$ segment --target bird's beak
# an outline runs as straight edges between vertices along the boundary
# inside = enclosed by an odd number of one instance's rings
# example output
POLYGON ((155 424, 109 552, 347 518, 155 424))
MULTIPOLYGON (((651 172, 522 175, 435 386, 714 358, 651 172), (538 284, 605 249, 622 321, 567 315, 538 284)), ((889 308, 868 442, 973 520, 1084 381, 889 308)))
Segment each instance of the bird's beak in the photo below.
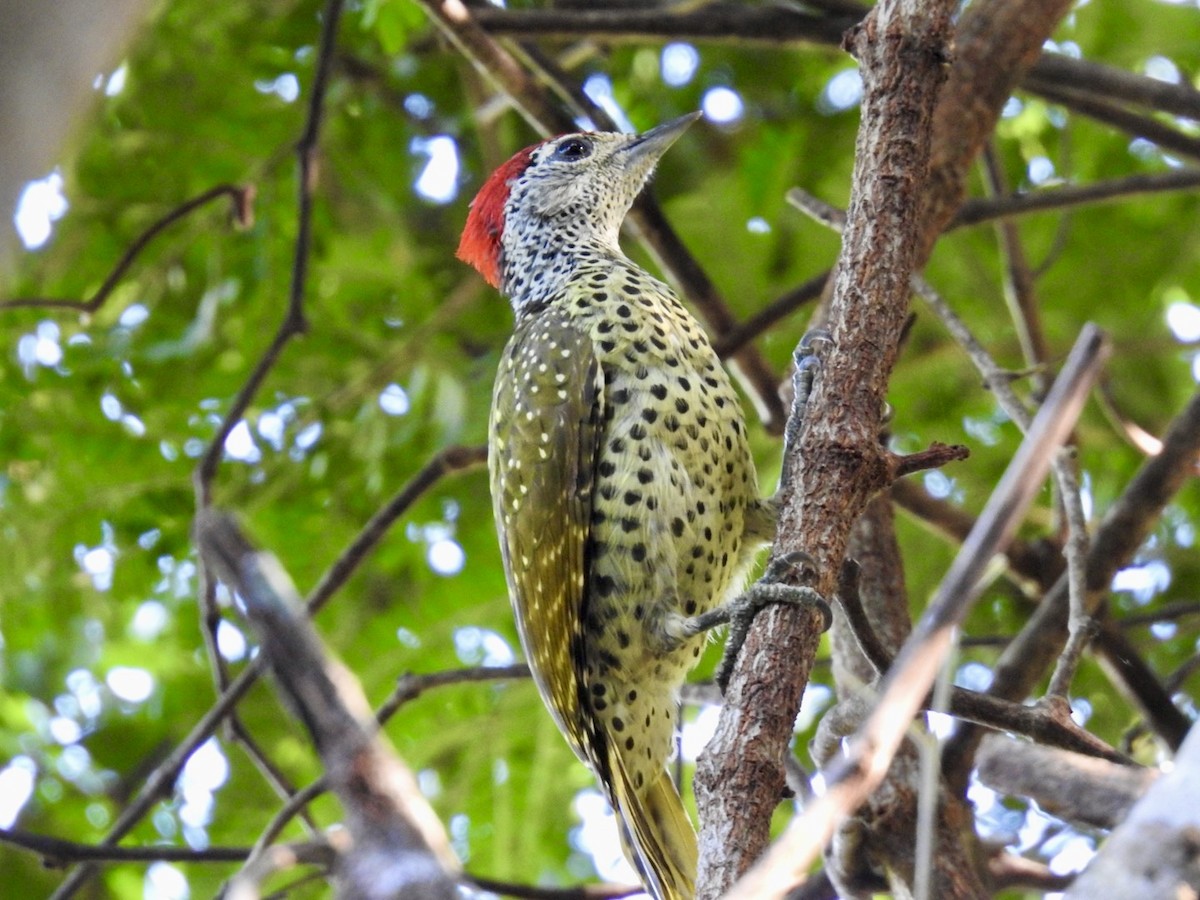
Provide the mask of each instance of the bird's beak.
POLYGON ((630 167, 638 163, 648 163, 652 166, 681 135, 686 129, 702 115, 699 110, 685 115, 660 125, 638 136, 618 152, 628 154, 625 166, 630 167))

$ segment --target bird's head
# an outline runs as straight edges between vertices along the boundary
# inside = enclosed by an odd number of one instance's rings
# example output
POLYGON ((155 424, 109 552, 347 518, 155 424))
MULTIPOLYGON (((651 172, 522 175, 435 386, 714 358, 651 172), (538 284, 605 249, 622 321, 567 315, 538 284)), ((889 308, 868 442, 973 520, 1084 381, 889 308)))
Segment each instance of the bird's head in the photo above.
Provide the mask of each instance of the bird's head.
POLYGON ((523 250, 536 251, 550 238, 558 249, 570 252, 573 244, 596 243, 616 248, 620 224, 664 152, 700 114, 693 112, 641 134, 587 132, 562 135, 521 150, 489 176, 472 203, 456 256, 476 268, 491 285, 501 289, 505 257, 523 250))

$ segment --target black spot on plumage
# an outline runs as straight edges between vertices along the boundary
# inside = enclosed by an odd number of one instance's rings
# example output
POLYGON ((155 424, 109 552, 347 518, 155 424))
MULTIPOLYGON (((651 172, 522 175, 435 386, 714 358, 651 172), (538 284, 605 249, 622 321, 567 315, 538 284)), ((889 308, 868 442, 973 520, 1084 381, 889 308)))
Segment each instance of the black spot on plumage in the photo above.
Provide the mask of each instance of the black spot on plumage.
POLYGON ((601 575, 594 578, 594 588, 598 595, 604 597, 609 596, 616 590, 616 582, 612 577, 605 575, 601 575))
POLYGON ((644 468, 640 468, 637 473, 638 482, 642 484, 647 484, 653 481, 653 473, 650 469, 644 468))
POLYGON ((681 518, 675 517, 671 523, 671 532, 676 537, 681 537, 685 529, 685 523, 681 518))
MULTIPOLYGON (((651 386, 649 390, 652 396, 659 400, 665 400, 667 395, 667 387, 663 384, 659 383, 651 386)), ((679 410, 682 412, 685 410, 679 410)))
POLYGON ((656 410, 649 408, 644 408, 641 413, 642 418, 648 423, 656 422, 658 414, 656 410))
POLYGON ((632 315, 632 309, 626 304, 622 303, 616 307, 615 311, 618 316, 622 318, 630 318, 632 315))
POLYGON ((639 519, 626 517, 621 519, 621 528, 624 533, 631 533, 637 530, 642 525, 639 519))
POLYGON ((612 460, 604 459, 598 464, 598 472, 603 477, 611 477, 616 472, 616 465, 612 460))
POLYGON ((612 721, 612 725, 615 731, 620 732, 624 731, 625 724, 622 718, 618 717, 613 717, 612 721))
POLYGON ((618 644, 623 649, 629 648, 630 643, 630 637, 628 633, 622 630, 618 630, 617 635, 618 644))
POLYGON ((604 353, 612 353, 615 349, 616 345, 614 341, 608 340, 601 340, 597 344, 604 353))
MULTIPOLYGON (((635 742, 633 737, 627 737, 625 743, 625 748, 628 752, 634 750, 635 742)), ((641 787, 642 776, 640 771, 635 778, 638 787, 641 787)))
POLYGON ((639 504, 643 498, 641 491, 631 491, 633 490, 625 492, 623 499, 625 504, 631 506, 639 504))
POLYGON ((636 423, 629 429, 629 434, 632 439, 639 441, 643 440, 646 436, 647 433, 645 428, 641 423, 636 423))
POLYGON ((631 555, 634 560, 638 562, 642 562, 646 559, 647 551, 644 543, 636 543, 631 549, 631 555))

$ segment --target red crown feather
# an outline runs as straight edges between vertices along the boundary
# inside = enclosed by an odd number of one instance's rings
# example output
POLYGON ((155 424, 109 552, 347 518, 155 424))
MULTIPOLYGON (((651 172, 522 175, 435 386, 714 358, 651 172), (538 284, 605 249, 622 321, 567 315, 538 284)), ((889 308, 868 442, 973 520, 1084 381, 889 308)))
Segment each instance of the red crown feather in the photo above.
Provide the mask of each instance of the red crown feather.
POLYGON ((472 202, 456 254, 458 258, 474 267, 494 287, 499 288, 500 272, 501 241, 504 225, 504 210, 510 191, 511 182, 520 176, 530 164, 533 153, 540 144, 534 144, 520 151, 496 169, 483 185, 472 202))

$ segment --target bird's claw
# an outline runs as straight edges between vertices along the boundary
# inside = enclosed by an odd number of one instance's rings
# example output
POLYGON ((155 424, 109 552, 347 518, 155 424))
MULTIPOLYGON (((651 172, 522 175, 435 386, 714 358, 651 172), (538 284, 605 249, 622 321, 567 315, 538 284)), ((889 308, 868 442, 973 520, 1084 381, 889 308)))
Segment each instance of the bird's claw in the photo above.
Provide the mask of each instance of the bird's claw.
POLYGON ((812 605, 822 614, 822 633, 830 628, 833 618, 829 604, 821 594, 811 587, 782 583, 781 578, 792 569, 800 567, 808 568, 816 566, 811 557, 801 552, 772 559, 763 578, 730 603, 729 632, 723 657, 714 677, 722 693, 726 690, 733 667, 754 618, 764 607, 775 604, 784 604, 797 606, 812 605))
POLYGON ((830 332, 824 329, 810 329, 801 339, 793 354, 794 369, 792 376, 792 384, 794 396, 793 406, 794 414, 790 416, 785 431, 785 459, 790 447, 798 440, 804 417, 805 410, 822 363, 819 354, 824 346, 832 345, 833 341, 830 332))

